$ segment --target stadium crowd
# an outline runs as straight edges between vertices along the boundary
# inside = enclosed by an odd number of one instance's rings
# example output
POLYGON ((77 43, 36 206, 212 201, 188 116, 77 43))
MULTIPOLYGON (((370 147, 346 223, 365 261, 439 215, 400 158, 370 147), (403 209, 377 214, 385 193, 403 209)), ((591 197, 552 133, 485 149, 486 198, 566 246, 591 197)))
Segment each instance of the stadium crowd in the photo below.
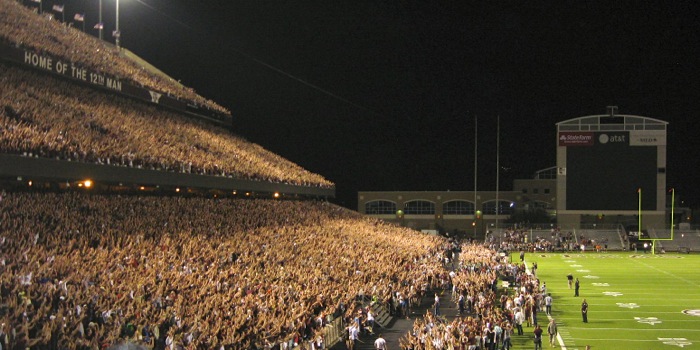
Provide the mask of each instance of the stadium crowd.
POLYGON ((0 63, 0 83, 4 87, 0 93, 0 152, 85 162, 189 173, 223 176, 307 186, 331 187, 332 183, 321 176, 310 172, 287 160, 223 129, 145 104, 79 86, 0 63))
POLYGON ((550 240, 545 237, 536 236, 532 237, 527 230, 515 229, 508 229, 503 230, 502 237, 497 237, 490 234, 488 243, 491 248, 495 250, 512 251, 525 251, 529 252, 542 251, 551 251, 556 247, 553 243, 554 237, 550 240))
MULTIPOLYGON (((458 266, 450 273, 446 268, 452 243, 435 236, 417 234, 323 202, 103 195, 85 193, 1 192, 0 205, 0 349, 97 349, 127 341, 156 349, 225 349, 264 348, 288 349, 307 342, 323 343, 324 326, 338 316, 359 324, 358 313, 370 318, 370 309, 357 309, 357 302, 370 295, 373 303, 384 303, 396 315, 408 316, 411 307, 430 290, 451 288, 464 316, 447 323, 436 306, 400 341, 404 349, 450 348, 472 349, 496 342, 506 344, 511 332, 524 322, 535 322, 543 294, 536 277, 525 273, 525 266, 506 262, 494 249, 473 245, 461 245, 458 266), (516 283, 511 294, 496 297, 497 283, 504 276, 516 283)), ((0 153, 129 167, 326 187, 333 183, 227 131, 159 108, 0 63, 0 153)), ((0 40, 26 49, 44 52, 228 114, 224 108, 168 79, 148 72, 123 56, 114 47, 27 9, 16 0, 0 0, 0 40)), ((510 233, 507 249, 534 249, 521 232, 510 233)))
POLYGON ((14 45, 39 52, 45 52, 90 69, 133 82, 138 86, 146 87, 182 99, 187 100, 221 113, 230 115, 229 111, 212 101, 206 99, 199 95, 192 89, 188 88, 169 78, 152 73, 122 55, 116 47, 59 22, 37 14, 16 0, 0 0, 0 39, 14 45))
POLYGON ((3 348, 92 349, 125 341, 140 343, 159 349, 179 347, 205 349, 238 348, 284 348, 321 336, 319 331, 330 318, 344 316, 339 310, 353 313, 357 295, 370 292, 385 300, 395 291, 406 293, 443 272, 444 240, 361 217, 356 213, 322 202, 255 200, 216 200, 200 198, 91 195, 83 193, 32 193, 10 192, 0 196, 0 289, 3 348))
POLYGON ((506 257, 481 245, 461 245, 459 266, 451 273, 452 297, 457 303, 460 316, 450 321, 440 316, 438 307, 427 312, 424 318, 416 320, 412 330, 400 340, 401 349, 461 349, 465 350, 484 349, 511 349, 511 337, 516 329, 521 336, 523 323, 529 326, 538 322, 537 314, 544 306, 542 302, 546 289, 541 287, 538 278, 527 271, 524 264, 509 263, 506 257), (503 292, 498 292, 498 281, 511 277, 516 282, 503 292))

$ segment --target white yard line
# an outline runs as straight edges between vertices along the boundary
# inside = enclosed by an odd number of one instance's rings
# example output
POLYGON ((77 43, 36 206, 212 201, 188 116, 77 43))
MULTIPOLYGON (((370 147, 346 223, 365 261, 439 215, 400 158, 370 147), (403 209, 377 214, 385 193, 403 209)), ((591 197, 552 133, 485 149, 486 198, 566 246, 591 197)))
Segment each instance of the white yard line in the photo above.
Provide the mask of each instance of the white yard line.
MULTIPOLYGON (((557 341, 559 344, 561 349, 566 350, 567 350, 567 348, 561 335, 561 332, 558 332, 556 337, 557 341)), ((548 319, 550 320, 553 318, 549 315, 547 315, 548 319)))
POLYGON ((642 261, 638 261, 638 263, 647 267, 648 268, 662 273, 677 279, 694 286, 700 288, 700 284, 694 283, 694 282, 681 277, 675 275, 666 271, 662 270, 650 265, 646 264, 642 261))
MULTIPOLYGON (((561 332, 558 332, 556 337, 557 341, 558 342, 561 349, 566 350, 567 350, 567 348, 563 339, 561 335, 561 332)), ((527 275, 528 274, 530 274, 530 269, 526 260, 523 260, 523 261, 525 265, 527 275)), ((548 320, 550 320, 553 318, 549 315, 547 315, 548 320)))

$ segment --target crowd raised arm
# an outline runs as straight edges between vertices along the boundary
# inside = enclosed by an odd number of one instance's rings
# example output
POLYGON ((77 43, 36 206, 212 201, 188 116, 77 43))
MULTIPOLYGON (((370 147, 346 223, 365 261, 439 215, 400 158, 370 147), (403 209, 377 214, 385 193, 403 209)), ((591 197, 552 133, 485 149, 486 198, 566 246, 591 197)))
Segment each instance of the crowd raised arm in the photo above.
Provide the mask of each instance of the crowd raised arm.
POLYGON ((535 276, 527 272, 524 264, 508 262, 508 257, 481 245, 465 244, 460 249, 458 266, 450 273, 453 297, 457 302, 460 315, 450 322, 429 310, 423 319, 417 319, 411 331, 399 340, 402 349, 462 349, 466 350, 498 348, 509 349, 511 336, 518 325, 518 314, 522 314, 523 322, 533 322, 541 305, 542 293, 539 287, 539 282, 535 276), (503 279, 515 281, 508 288, 499 292, 498 281, 503 279))
POLYGON ((38 73, 0 64, 0 83, 5 87, 0 92, 0 152, 86 162, 188 173, 212 175, 307 186, 332 187, 332 182, 223 129, 151 106, 54 79, 39 77, 38 73))
POLYGON ((56 344, 71 348, 88 348, 130 340, 162 348, 168 342, 199 348, 280 346, 294 340, 311 339, 339 305, 351 305, 361 291, 390 291, 390 286, 417 281, 441 270, 443 240, 364 218, 355 213, 325 203, 257 200, 215 200, 199 198, 135 197, 104 196, 73 193, 11 193, 2 193, 0 201, 1 296, 4 311, 1 315, 9 343, 2 348, 23 348, 38 344, 50 348, 56 344))

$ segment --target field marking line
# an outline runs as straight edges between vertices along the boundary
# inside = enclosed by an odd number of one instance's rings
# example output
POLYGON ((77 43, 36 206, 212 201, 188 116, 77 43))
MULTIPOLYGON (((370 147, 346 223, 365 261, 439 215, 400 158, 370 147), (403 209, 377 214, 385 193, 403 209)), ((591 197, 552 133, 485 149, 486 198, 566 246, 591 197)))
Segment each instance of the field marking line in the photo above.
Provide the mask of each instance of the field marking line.
POLYGON ((666 271, 662 270, 650 265, 646 264, 642 261, 638 261, 638 263, 645 266, 650 269, 652 269, 672 277, 687 283, 696 287, 700 288, 700 284, 694 283, 694 282, 675 275, 666 271))
MULTIPOLYGON (((557 336, 556 337, 557 341, 559 344, 561 349, 563 350, 567 350, 567 348, 563 339, 560 332, 557 332, 557 336)), ((532 273, 531 272, 526 260, 524 258, 523 261, 524 265, 525 263, 526 273, 528 274, 532 273)), ((551 315, 547 315, 548 320, 550 320, 551 322, 552 318, 551 315)))
POLYGON ((700 330, 696 329, 692 329, 664 328, 650 328, 646 329, 638 328, 628 328, 606 327, 598 327, 594 328, 584 327, 570 327, 575 329, 598 330, 614 330, 642 332, 661 332, 665 331, 672 332, 700 332, 700 330))
MULTIPOLYGON (((577 338, 579 339, 595 341, 610 341, 631 342, 653 342, 657 343, 660 341, 657 339, 620 339, 600 338, 601 339, 595 338, 577 338)), ((692 341, 697 341, 692 339, 687 339, 685 340, 692 341)))
MULTIPOLYGON (((561 332, 557 332, 556 341, 560 344, 560 348, 564 350, 567 350, 564 340, 561 335, 561 332)), ((547 315, 548 320, 550 320, 550 322, 553 318, 552 319, 551 315, 547 315)))

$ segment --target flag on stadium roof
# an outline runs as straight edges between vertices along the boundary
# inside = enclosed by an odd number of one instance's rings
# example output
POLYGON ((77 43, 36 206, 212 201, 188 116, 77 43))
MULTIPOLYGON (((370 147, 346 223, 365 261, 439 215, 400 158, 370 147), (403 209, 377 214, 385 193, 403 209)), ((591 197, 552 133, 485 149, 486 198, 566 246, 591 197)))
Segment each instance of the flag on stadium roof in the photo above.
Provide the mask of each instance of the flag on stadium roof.
POLYGON ((116 38, 120 38, 120 31, 114 30, 112 33, 113 37, 116 38))
POLYGON ((94 27, 94 29, 103 29, 103 23, 97 23, 94 27))
POLYGON ((64 5, 53 5, 52 9, 57 12, 63 13, 64 9, 64 5))
POLYGON ((84 21, 84 14, 82 14, 76 13, 74 16, 74 20, 77 21, 82 21, 80 22, 84 21))

